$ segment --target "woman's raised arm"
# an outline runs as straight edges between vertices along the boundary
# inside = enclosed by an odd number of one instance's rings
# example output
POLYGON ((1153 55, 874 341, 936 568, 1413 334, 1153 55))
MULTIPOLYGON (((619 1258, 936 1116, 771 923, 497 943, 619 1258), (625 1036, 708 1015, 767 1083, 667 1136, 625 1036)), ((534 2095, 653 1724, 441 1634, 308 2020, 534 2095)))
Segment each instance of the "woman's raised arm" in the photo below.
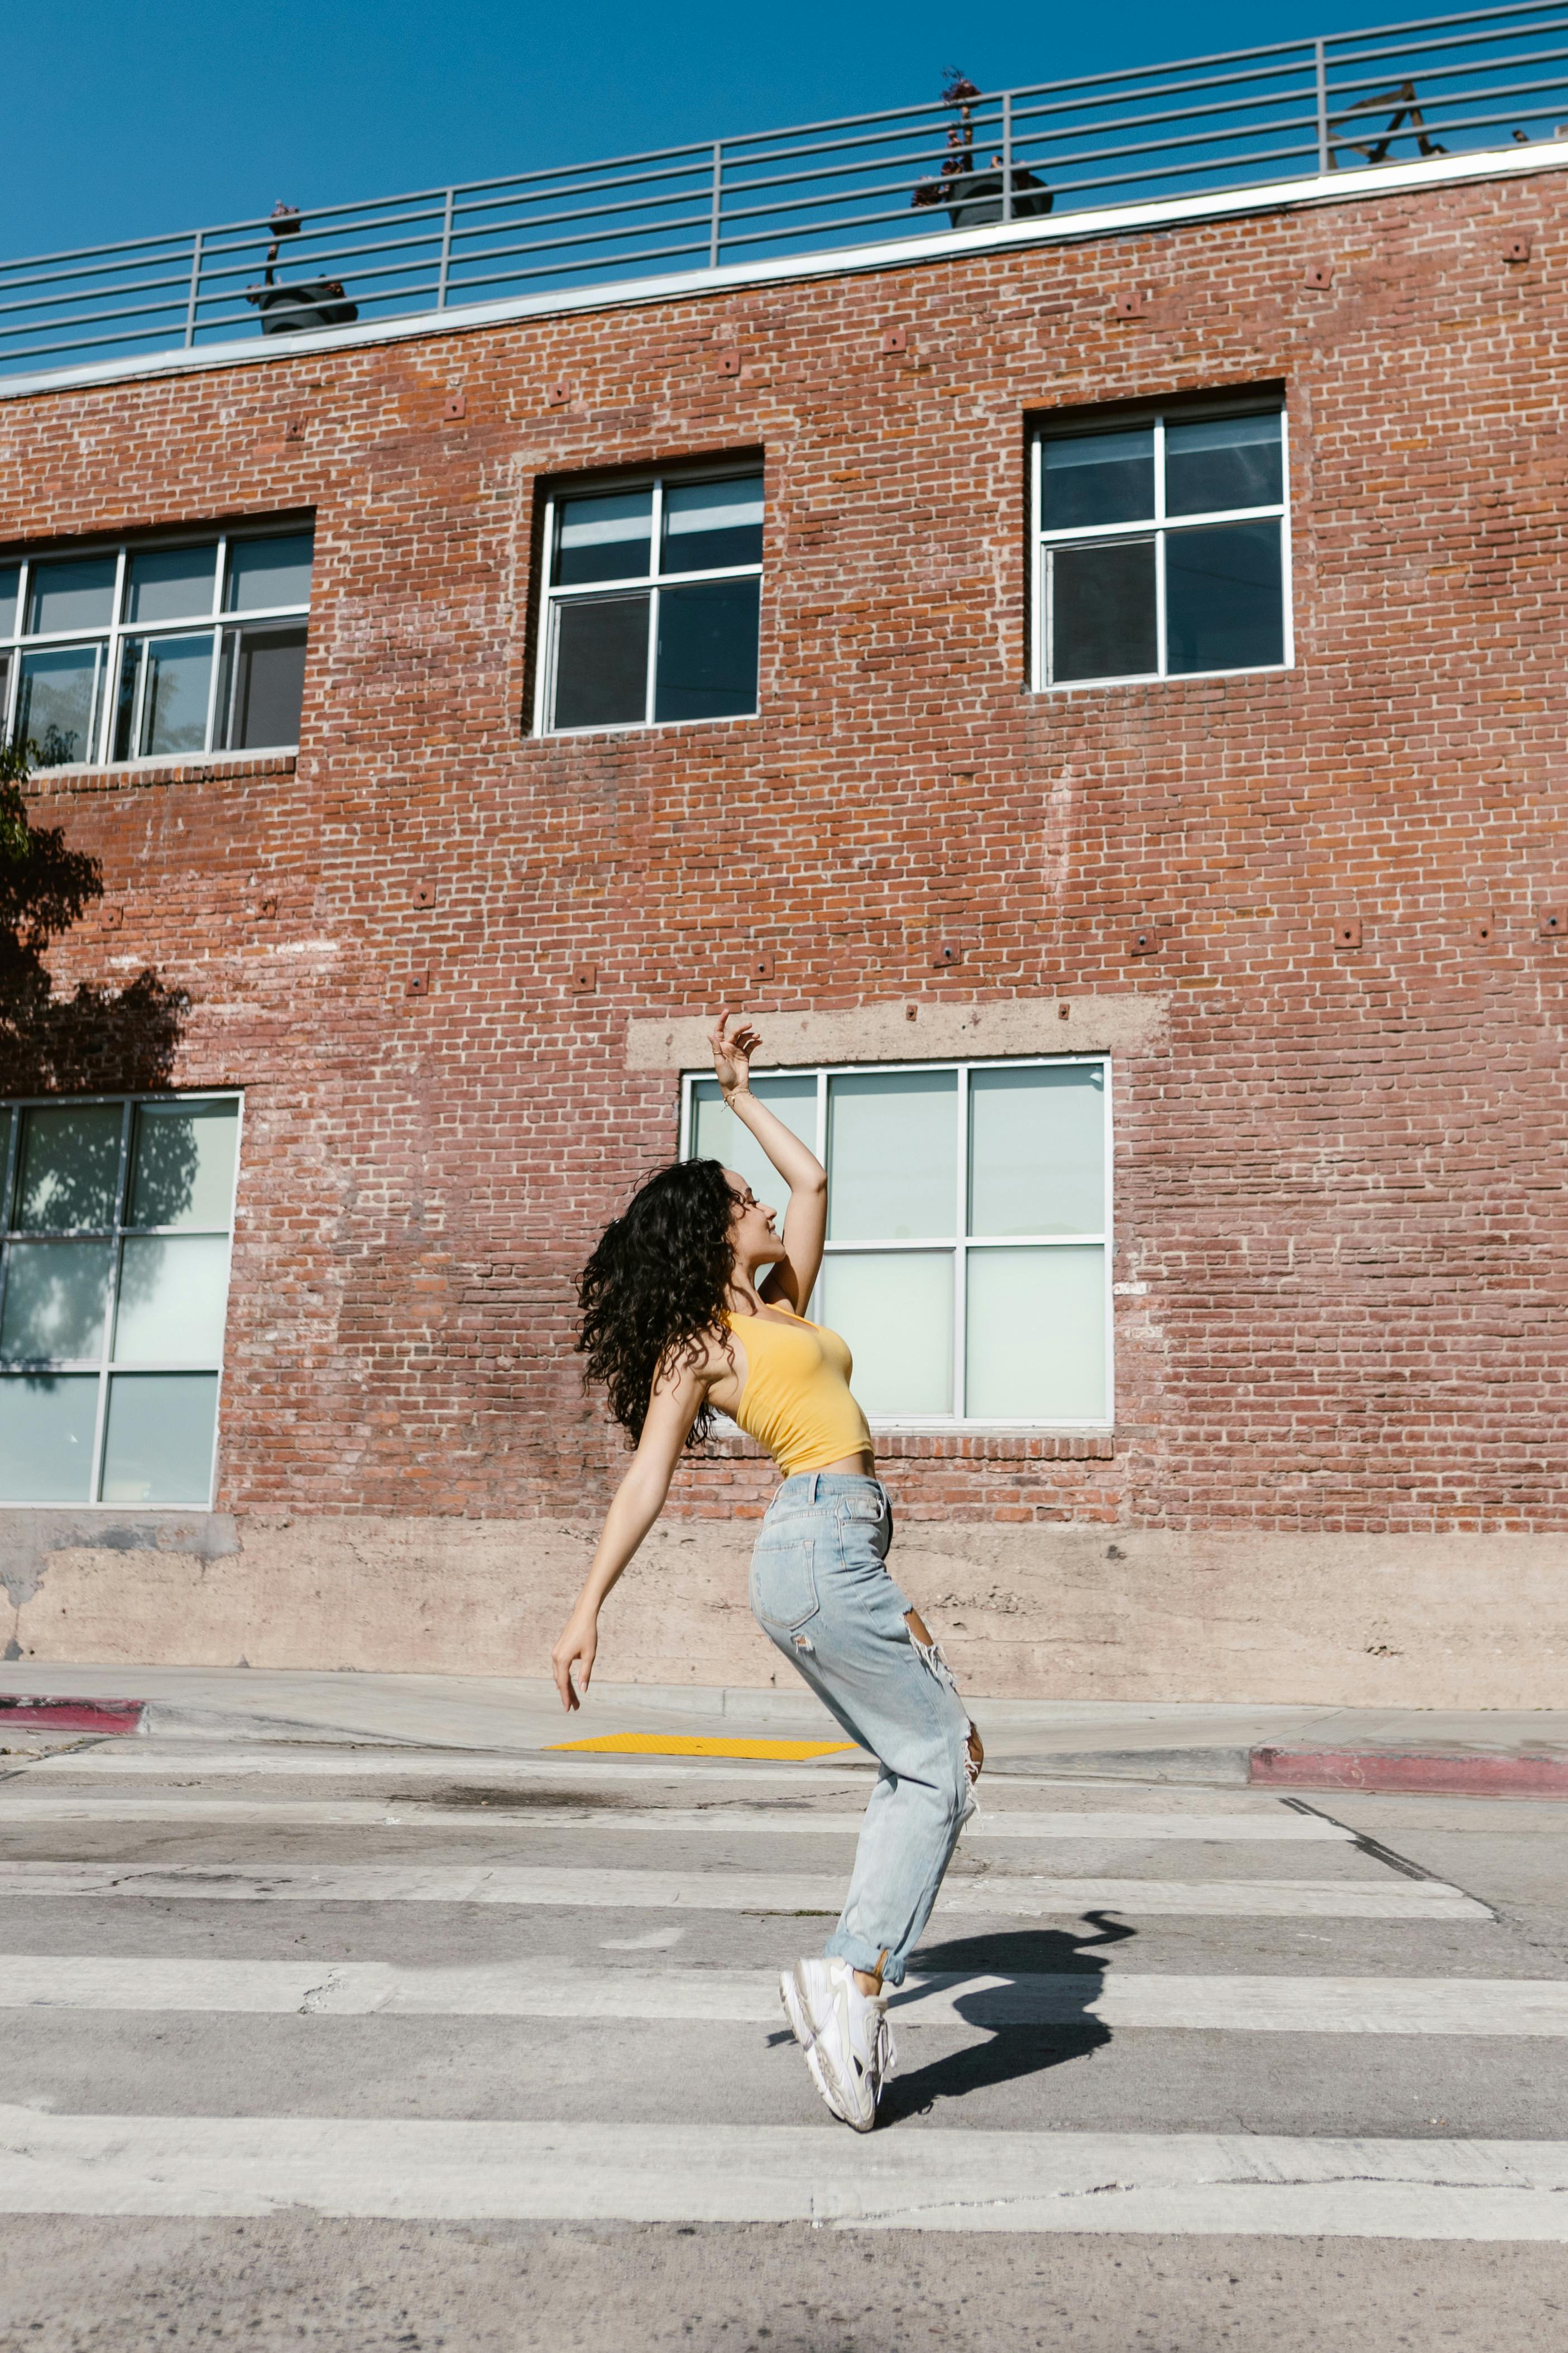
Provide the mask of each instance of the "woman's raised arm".
POLYGON ((760 1293, 763 1299, 781 1295, 803 1315, 820 1269, 826 1223, 826 1173, 816 1155, 750 1091, 750 1059, 761 1041, 757 1032, 742 1019, 731 1033, 729 1012, 722 1012, 710 1039, 720 1089, 727 1104, 755 1138, 790 1191, 782 1231, 788 1256, 773 1269, 760 1293))
POLYGON ((614 1496, 583 1588, 567 1625, 552 1652, 552 1674, 567 1712, 580 1705, 580 1694, 573 1681, 574 1665, 578 1671, 582 1694, 588 1690, 595 1657, 597 1618, 602 1603, 629 1564, 662 1511, 673 1474, 703 1399, 706 1384, 701 1368, 687 1363, 655 1382, 645 1424, 633 1461, 614 1496))

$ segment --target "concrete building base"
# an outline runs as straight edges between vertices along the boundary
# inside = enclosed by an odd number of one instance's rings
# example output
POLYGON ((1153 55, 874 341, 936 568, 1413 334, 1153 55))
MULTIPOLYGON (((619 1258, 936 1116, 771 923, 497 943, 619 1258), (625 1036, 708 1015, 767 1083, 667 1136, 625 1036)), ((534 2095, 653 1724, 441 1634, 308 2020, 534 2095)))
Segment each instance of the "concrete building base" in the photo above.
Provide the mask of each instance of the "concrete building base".
MULTIPOLYGON (((1497 1535, 1208 1535, 1039 1525, 1008 1528, 946 1523, 901 1526, 892 1563, 971 1690, 1021 1699, 1492 1709, 1553 1707, 1568 1684, 1563 1590, 1568 1548, 1560 1537, 1497 1535)), ((559 1521, 149 1514, 123 1520, 60 1512, 0 1514, 0 1568, 9 1600, 8 1660, 507 1676, 541 1675, 590 1556, 593 1529, 559 1521)), ((752 1623, 745 1594, 751 1522, 668 1521, 657 1529, 605 1611, 600 1662, 605 1680, 647 1686, 786 1688, 794 1679, 752 1623)))

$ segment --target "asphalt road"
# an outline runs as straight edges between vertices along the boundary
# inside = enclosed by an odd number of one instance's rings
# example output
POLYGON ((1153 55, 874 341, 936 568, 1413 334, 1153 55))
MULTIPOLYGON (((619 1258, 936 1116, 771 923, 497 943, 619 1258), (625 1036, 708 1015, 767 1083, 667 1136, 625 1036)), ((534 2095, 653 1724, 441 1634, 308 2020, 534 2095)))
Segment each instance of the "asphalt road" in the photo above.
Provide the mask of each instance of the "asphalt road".
POLYGON ((1535 2353, 1568 2327, 1568 1808, 1548 1803, 1328 1798, 990 1778, 895 2021, 901 2059, 878 2133, 861 2141, 826 2116, 775 2009, 780 1962, 819 1945, 846 1875, 866 1773, 841 1767, 203 1746, 195 1740, 109 1744, 19 1764, 0 1781, 0 2345, 54 2352, 241 2344, 260 2353, 673 2348, 812 2353, 1037 2347, 1091 2353, 1434 2347, 1535 2353))

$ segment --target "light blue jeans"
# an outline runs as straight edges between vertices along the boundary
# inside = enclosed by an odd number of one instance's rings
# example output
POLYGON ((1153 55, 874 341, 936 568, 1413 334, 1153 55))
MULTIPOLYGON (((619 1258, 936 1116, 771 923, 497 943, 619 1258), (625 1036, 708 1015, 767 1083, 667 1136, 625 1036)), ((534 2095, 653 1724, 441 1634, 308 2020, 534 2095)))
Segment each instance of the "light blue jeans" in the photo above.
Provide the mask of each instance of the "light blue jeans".
POLYGON ((862 1826, 847 1899, 826 1952, 898 1986, 931 1910, 963 1823, 973 1806, 966 1758, 969 1719, 941 1654, 916 1642, 903 1619, 912 1606, 884 1566, 893 1530, 890 1504, 880 1482, 863 1476, 817 1472, 787 1478, 774 1493, 753 1551, 749 1593, 754 1617, 850 1736, 877 1757, 881 1767, 862 1826))

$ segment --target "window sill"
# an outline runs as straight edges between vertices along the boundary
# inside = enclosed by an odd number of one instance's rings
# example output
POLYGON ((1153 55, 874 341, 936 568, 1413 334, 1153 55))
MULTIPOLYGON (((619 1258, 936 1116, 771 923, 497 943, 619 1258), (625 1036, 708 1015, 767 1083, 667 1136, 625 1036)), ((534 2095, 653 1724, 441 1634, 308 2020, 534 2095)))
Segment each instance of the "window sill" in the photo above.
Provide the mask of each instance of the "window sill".
MULTIPOLYGON (((940 1430, 884 1430, 872 1427, 873 1446, 879 1461, 1111 1461, 1117 1452, 1115 1430, 1074 1430, 955 1427, 940 1430)), ((715 1430, 706 1450, 709 1455, 725 1460, 766 1460, 765 1450, 731 1428, 715 1430)))
POLYGON ((31 770, 25 789, 34 795, 122 791, 173 785, 229 780, 266 775, 293 775, 297 770, 298 751, 288 749, 279 751, 194 754, 171 760, 100 765, 68 765, 31 770))
POLYGON ((756 711, 700 718, 672 719, 610 723, 597 727, 539 730, 525 739, 544 745, 602 742, 606 739, 620 741, 628 737, 655 735, 679 730, 701 729, 739 726, 752 723, 762 714, 756 711))
POLYGON ((1110 677, 1060 681, 1049 681, 1031 687, 1028 691, 1042 697, 1061 696, 1131 688, 1168 687, 1235 679, 1277 677, 1290 674, 1296 665, 1292 661, 1197 671, 1131 673, 1110 677))

